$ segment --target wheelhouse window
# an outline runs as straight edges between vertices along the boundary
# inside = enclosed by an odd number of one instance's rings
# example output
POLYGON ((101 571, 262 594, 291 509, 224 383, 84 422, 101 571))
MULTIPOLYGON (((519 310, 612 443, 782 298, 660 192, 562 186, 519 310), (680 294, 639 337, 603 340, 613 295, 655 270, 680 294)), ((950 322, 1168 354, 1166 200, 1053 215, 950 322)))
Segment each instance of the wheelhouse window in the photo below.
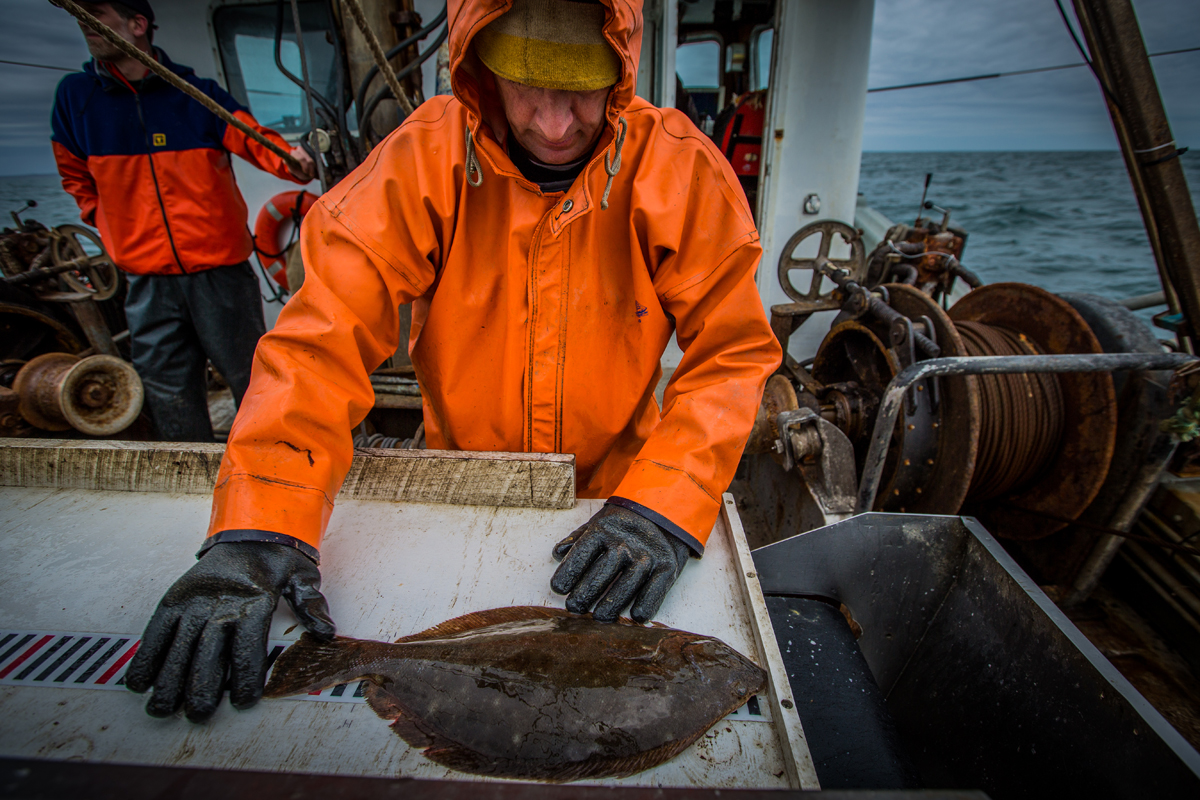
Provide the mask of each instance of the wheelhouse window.
MULTIPOLYGON (((222 65, 230 93, 248 108, 259 122, 293 139, 314 127, 308 118, 308 110, 303 89, 279 70, 275 57, 275 37, 278 24, 280 38, 279 63, 298 80, 303 78, 290 5, 285 3, 281 25, 276 3, 257 5, 233 5, 216 9, 213 19, 222 65)), ((319 0, 306 0, 299 5, 306 57, 313 89, 336 105, 338 88, 334 47, 325 34, 333 29, 327 3, 319 0)))
POLYGON ((724 102, 724 89, 722 85, 722 44, 713 37, 681 43, 676 50, 676 71, 683 88, 687 91, 695 105, 698 116, 702 122, 716 118, 724 102))
POLYGON ((753 50, 751 63, 752 67, 751 83, 753 90, 762 90, 768 88, 770 76, 773 39, 773 28, 766 28, 757 32, 752 39, 752 46, 753 50))

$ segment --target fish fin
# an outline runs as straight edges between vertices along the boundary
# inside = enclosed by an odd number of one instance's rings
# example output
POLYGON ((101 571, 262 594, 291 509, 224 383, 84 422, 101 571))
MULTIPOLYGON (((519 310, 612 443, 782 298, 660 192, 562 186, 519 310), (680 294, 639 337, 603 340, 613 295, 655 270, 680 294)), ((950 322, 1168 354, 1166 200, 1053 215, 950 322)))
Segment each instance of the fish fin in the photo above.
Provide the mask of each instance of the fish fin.
POLYGON ((431 749, 461 749, 460 745, 424 724, 417 716, 410 713, 406 713, 402 706, 397 705, 397 715, 390 726, 397 735, 411 747, 422 750, 424 755, 428 756, 431 749))
POLYGON ((686 740, 676 740, 647 751, 630 756, 620 757, 593 756, 581 762, 567 763, 548 761, 544 762, 510 759, 495 759, 480 754, 406 719, 402 721, 406 732, 401 733, 402 722, 398 720, 393 726, 406 742, 418 748, 428 742, 423 755, 438 764, 460 772, 490 777, 560 783, 582 780, 629 776, 666 762, 691 745, 703 732, 686 740))
POLYGON ((321 641, 305 632, 299 640, 282 653, 274 663, 263 696, 269 698, 277 698, 315 691, 364 677, 362 662, 356 659, 364 643, 359 640, 347 637, 337 637, 330 641, 321 641))
POLYGON ((465 631, 473 630, 495 624, 536 619, 548 619, 575 616, 561 608, 529 606, 517 606, 490 609, 471 613, 443 622, 426 630, 397 639, 397 643, 409 642, 440 638, 465 631))
POLYGON ((397 696, 374 682, 368 684, 364 692, 364 696, 367 702, 379 717, 386 720, 396 720, 400 718, 405 710, 397 696))

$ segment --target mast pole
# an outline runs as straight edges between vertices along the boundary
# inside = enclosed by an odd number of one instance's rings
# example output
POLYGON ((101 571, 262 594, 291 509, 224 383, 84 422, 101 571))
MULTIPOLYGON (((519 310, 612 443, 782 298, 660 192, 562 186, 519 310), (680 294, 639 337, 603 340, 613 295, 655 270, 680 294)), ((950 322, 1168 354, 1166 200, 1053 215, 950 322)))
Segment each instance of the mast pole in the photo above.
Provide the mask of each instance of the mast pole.
POLYGON ((1073 0, 1075 12, 1106 102, 1148 234, 1171 311, 1183 313, 1187 326, 1180 331, 1180 341, 1192 352, 1200 327, 1200 227, 1180 161, 1181 148, 1176 147, 1131 0, 1073 0))

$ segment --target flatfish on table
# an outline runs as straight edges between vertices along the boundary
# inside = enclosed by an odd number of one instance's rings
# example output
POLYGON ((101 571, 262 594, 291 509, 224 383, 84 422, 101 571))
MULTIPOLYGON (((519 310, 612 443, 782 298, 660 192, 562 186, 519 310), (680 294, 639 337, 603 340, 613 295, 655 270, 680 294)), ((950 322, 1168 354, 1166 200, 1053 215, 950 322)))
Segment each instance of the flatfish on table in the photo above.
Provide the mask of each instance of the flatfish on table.
POLYGON ((391 643, 339 637, 324 643, 306 634, 277 659, 265 691, 267 698, 300 694, 363 678, 370 682, 364 694, 373 709, 407 743, 435 762, 462 772, 488 776, 556 782, 632 775, 671 759, 766 685, 766 672, 720 640, 663 626, 640 626, 627 621, 605 624, 552 607, 505 607, 468 614, 391 643))

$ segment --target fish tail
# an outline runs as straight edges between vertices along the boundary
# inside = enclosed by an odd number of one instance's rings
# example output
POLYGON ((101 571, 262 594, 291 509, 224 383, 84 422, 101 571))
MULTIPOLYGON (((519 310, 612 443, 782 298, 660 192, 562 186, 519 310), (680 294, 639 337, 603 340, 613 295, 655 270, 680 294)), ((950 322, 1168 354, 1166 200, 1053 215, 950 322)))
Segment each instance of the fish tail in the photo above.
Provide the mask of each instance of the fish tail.
POLYGON ((263 697, 276 698, 312 692, 369 676, 371 672, 367 648, 374 643, 346 637, 337 637, 330 641, 322 641, 305 632, 300 639, 281 654, 274 664, 263 697))

